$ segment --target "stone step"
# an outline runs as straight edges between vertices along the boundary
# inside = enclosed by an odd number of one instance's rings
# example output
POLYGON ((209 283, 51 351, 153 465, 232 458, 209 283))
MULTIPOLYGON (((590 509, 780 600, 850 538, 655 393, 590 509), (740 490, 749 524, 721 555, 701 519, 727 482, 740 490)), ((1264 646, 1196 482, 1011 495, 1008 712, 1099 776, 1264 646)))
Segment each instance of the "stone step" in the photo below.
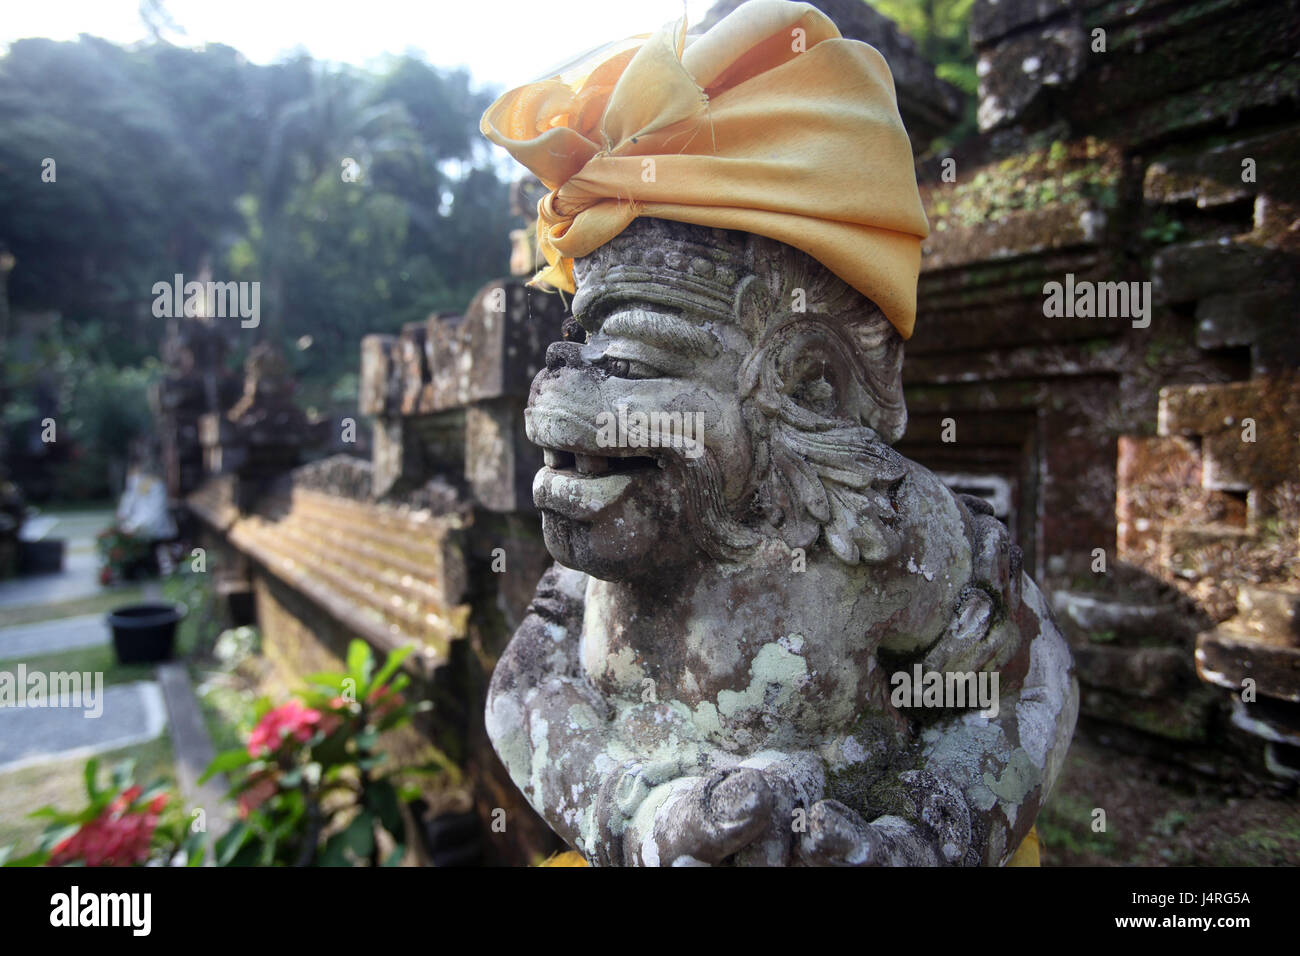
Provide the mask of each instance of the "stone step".
POLYGON ((1262 642, 1228 624, 1198 635, 1196 647, 1197 672, 1203 680, 1239 693, 1243 690, 1243 680, 1253 678, 1258 695, 1293 702, 1300 702, 1300 648, 1279 646, 1262 642))
POLYGON ((1272 701, 1266 698, 1251 704, 1244 703, 1238 695, 1233 695, 1231 720, 1234 725, 1245 731, 1268 741, 1293 747, 1300 746, 1300 706, 1283 702, 1272 701))
POLYGON ((1265 760, 1267 769, 1276 776, 1300 781, 1300 748, 1271 742, 1265 748, 1265 760))
POLYGON ((1283 646, 1300 647, 1300 590, 1282 587, 1245 584, 1238 586, 1237 597, 1238 614, 1232 621, 1234 626, 1263 642, 1283 646))
POLYGON ((1175 605, 1164 603, 1142 603, 1127 601, 1104 595, 1057 589, 1052 595, 1053 609, 1062 625, 1079 637, 1089 637, 1100 634, 1110 634, 1119 639, 1162 639, 1166 642, 1189 641, 1193 635, 1182 612, 1175 605))
POLYGON ((1123 647, 1084 645, 1072 648, 1078 677, 1081 684, 1145 699, 1155 699, 1173 696, 1197 684, 1192 654, 1178 648, 1123 647))
POLYGON ((1137 730, 1154 737, 1178 741, 1185 744, 1205 744, 1209 742, 1214 713, 1218 710, 1217 692, 1202 685, 1182 694, 1145 698, 1080 684, 1080 713, 1086 717, 1137 730))

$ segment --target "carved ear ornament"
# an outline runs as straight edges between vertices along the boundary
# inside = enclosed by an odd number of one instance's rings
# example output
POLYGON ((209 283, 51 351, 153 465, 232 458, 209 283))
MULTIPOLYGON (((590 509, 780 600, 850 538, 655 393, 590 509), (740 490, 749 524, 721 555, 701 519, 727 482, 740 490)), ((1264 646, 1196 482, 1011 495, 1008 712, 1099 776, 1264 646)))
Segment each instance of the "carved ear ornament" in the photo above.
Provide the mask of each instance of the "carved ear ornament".
POLYGON ((772 524, 789 547, 808 548, 822 535, 833 553, 845 563, 884 561, 900 549, 894 497, 906 473, 903 459, 880 439, 869 426, 843 417, 844 412, 868 400, 851 354, 852 345, 827 321, 794 314, 770 333, 742 364, 739 386, 742 399, 759 408, 767 422, 768 468, 759 485, 759 498, 772 524), (798 394, 820 360, 822 377, 813 384, 823 386, 809 405, 807 394, 798 394))

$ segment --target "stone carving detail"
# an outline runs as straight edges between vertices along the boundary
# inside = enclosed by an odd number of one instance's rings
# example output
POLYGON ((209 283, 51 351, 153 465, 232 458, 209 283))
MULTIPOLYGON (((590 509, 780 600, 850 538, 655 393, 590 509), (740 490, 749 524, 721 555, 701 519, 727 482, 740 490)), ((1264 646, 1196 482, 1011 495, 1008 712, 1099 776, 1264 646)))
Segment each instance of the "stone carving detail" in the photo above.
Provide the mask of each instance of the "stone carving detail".
POLYGON ((928 471, 891 449, 907 425, 901 386, 902 340, 875 306, 805 254, 767 238, 643 218, 576 266, 575 313, 587 340, 553 343, 531 389, 527 433, 545 452, 533 489, 548 549, 558 562, 542 579, 528 614, 496 668, 487 702, 487 727, 502 761, 531 804, 565 840, 598 865, 1002 864, 1023 840, 1063 763, 1078 708, 1070 653, 1005 529, 981 500, 956 496, 928 471), (998 702, 989 708, 900 706, 892 675, 984 674, 998 702), (637 426, 640 412, 650 422, 695 422, 701 427, 679 442, 637 426))

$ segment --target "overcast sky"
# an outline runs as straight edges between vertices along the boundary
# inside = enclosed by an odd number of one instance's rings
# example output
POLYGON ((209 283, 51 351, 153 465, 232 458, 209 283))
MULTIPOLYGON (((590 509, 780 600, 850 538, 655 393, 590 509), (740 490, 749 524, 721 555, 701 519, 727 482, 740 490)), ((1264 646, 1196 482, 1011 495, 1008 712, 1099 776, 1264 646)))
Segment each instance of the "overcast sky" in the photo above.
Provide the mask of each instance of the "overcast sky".
MULTIPOLYGON (((478 84, 509 88, 532 80, 579 53, 609 41, 653 30, 681 16, 684 5, 693 23, 702 19, 712 0, 581 0, 165 0, 165 9, 184 33, 167 36, 174 43, 195 46, 214 41, 237 48, 254 63, 265 64, 301 48, 316 58, 359 65, 385 53, 418 52, 437 67, 466 66, 478 84)), ((0 0, 0 43, 33 36, 65 40, 84 32, 125 45, 146 38, 137 0, 0 0)))

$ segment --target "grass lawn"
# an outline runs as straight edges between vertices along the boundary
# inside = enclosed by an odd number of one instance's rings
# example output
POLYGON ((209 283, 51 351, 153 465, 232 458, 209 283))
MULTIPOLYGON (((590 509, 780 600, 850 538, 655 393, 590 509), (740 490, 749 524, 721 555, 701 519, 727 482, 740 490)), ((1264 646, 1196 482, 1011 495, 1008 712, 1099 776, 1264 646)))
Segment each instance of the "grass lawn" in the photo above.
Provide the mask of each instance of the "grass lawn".
MULTIPOLYGON (((30 767, 0 775, 0 847, 17 844, 14 855, 18 856, 35 850, 38 838, 47 825, 45 821, 26 817, 32 811, 51 804, 65 810, 81 809, 86 802, 83 772, 86 759, 76 758, 30 767)), ((135 781, 145 786, 163 777, 175 786, 174 759, 169 734, 165 732, 153 741, 99 754, 101 784, 106 779, 108 769, 123 759, 136 760, 135 781)))
POLYGON ((154 680, 156 664, 123 665, 118 663, 112 645, 99 645, 10 660, 0 660, 0 671, 13 671, 18 663, 25 664, 28 671, 61 672, 102 672, 105 686, 141 680, 154 680))
POLYGON ((0 610, 0 625, 7 626, 25 625, 63 618, 99 613, 106 613, 119 605, 138 602, 145 598, 142 587, 132 585, 77 599, 55 603, 6 607, 0 610))
POLYGON ((114 500, 97 500, 80 502, 65 502, 53 504, 41 504, 34 509, 41 515, 92 515, 103 518, 110 522, 113 520, 116 504, 114 500))

